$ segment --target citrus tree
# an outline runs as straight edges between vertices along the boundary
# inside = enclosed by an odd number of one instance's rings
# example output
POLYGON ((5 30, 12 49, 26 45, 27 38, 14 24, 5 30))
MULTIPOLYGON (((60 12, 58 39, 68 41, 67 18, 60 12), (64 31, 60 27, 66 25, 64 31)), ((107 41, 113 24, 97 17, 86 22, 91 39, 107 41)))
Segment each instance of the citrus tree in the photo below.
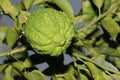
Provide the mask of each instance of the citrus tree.
POLYGON ((12 4, 10 0, 0 0, 1 16, 6 15, 10 17, 13 21, 14 27, 4 26, 0 26, 0 44, 1 48, 0 52, 0 57, 7 57, 0 66, 0 71, 3 75, 3 79, 6 80, 47 80, 47 76, 51 76, 51 80, 120 80, 120 37, 120 0, 82 0, 80 11, 76 16, 74 12, 71 5, 69 0, 22 0, 17 4, 12 4), (42 72, 35 66, 43 63, 45 62, 50 66, 42 72), (66 58, 64 54, 68 55, 73 61, 68 64, 64 65, 64 59, 66 58), (7 45, 7 50, 2 53, 2 46, 3 44, 7 45), (30 12, 31 8, 35 6, 40 6, 40 8, 30 12), (30 55, 29 51, 33 51, 35 54, 30 55), (77 24, 83 24, 81 26, 77 24))

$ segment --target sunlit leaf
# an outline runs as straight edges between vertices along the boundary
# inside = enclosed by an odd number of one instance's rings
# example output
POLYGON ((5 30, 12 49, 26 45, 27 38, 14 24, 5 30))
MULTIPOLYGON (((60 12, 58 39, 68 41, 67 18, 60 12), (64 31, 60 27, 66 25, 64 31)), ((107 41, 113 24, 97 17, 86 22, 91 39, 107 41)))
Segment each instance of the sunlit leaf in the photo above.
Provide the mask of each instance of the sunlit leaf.
POLYGON ((1 64, 0 67, 0 72, 1 72, 5 69, 8 64, 1 64))
POLYGON ((60 75, 52 75, 51 80, 65 80, 64 76, 62 74, 60 75))
POLYGON ((0 0, 1 4, 0 5, 3 10, 5 14, 9 14, 11 18, 12 17, 15 21, 15 19, 18 13, 17 11, 11 3, 10 0, 0 0))
MULTIPOLYGON (((90 72, 88 68, 86 67, 84 66, 86 65, 83 65, 77 64, 76 67, 77 68, 79 72, 84 71, 84 72, 87 76, 92 77, 90 72)), ((77 74, 77 73, 76 72, 76 74, 77 74)))
POLYGON ((102 7, 104 0, 93 0, 94 4, 100 9, 102 7))
POLYGON ((47 80, 44 74, 41 72, 37 70, 33 70, 31 73, 33 78, 36 80, 47 80))
POLYGON ((52 80, 76 80, 75 76, 73 74, 69 73, 63 73, 65 74, 60 74, 54 75, 52 76, 52 80))
POLYGON ((114 63, 117 68, 120 69, 120 58, 116 57, 113 57, 114 63))
POLYGON ((23 73, 25 78, 28 80, 34 80, 31 75, 33 75, 29 73, 31 72, 25 72, 23 73))
POLYGON ((92 57, 96 56, 97 54, 96 50, 94 49, 96 48, 93 48, 91 41, 85 40, 83 42, 85 47, 87 48, 88 52, 88 54, 92 57))
POLYGON ((30 7, 31 7, 34 0, 22 0, 26 10, 30 9, 30 7))
POLYGON ((25 50, 24 52, 16 53, 17 54, 12 54, 13 60, 14 58, 21 59, 21 60, 27 58, 28 55, 27 54, 25 50))
POLYGON ((10 64, 5 70, 4 80, 14 80, 13 76, 12 75, 12 68, 13 68, 10 64))
MULTIPOLYGON (((104 0, 103 11, 104 12, 109 8, 111 4, 111 0, 104 0)), ((100 1, 101 0, 99 0, 99 1, 100 1)))
POLYGON ((68 0, 53 0, 53 2, 54 2, 67 14, 70 18, 72 21, 74 19, 74 15, 72 7, 68 0))
POLYGON ((107 44, 103 37, 101 37, 96 43, 97 46, 106 45, 107 45, 107 44))
POLYGON ((21 72, 18 70, 14 68, 13 69, 13 73, 17 76, 23 77, 22 73, 24 72, 21 72))
POLYGON ((100 46, 96 48, 97 53, 102 54, 113 56, 120 56, 120 54, 116 49, 105 46, 100 46))
POLYGON ((83 22, 88 22, 89 21, 96 15, 91 3, 90 2, 89 0, 84 0, 82 3, 82 13, 81 11, 82 17, 81 17, 83 20, 83 22))
POLYGON ((100 58, 96 58, 94 61, 98 64, 99 64, 106 69, 113 71, 117 73, 120 71, 114 66, 110 63, 100 58))
POLYGON ((19 31, 23 30, 23 24, 27 21, 27 17, 31 14, 29 12, 25 11, 21 11, 19 12, 18 21, 15 21, 17 31, 19 31))
POLYGON ((24 23, 27 21, 27 17, 31 14, 29 12, 25 11, 20 11, 20 13, 18 17, 19 21, 19 23, 23 24, 24 23))
POLYGON ((116 79, 114 80, 120 80, 120 75, 115 74, 111 75, 116 79))
POLYGON ((111 76, 106 74, 105 72, 102 72, 103 76, 104 76, 105 80, 112 80, 111 76))
POLYGON ((7 43, 9 47, 13 47, 14 43, 15 44, 18 37, 18 36, 17 32, 15 28, 9 28, 7 32, 6 39, 7 43))
POLYGON ((6 36, 7 28, 8 27, 0 27, 0 43, 1 45, 6 36))
POLYGON ((67 68, 66 73, 74 74, 75 70, 74 71, 74 66, 72 65, 68 65, 67 68))
POLYGON ((52 75, 51 78, 51 80, 57 80, 56 76, 54 75, 52 75))
POLYGON ((33 66, 33 64, 30 58, 26 58, 23 64, 25 68, 29 68, 33 66))
POLYGON ((90 27, 82 31, 81 34, 83 32, 86 36, 90 34, 96 29, 97 29, 97 25, 95 25, 97 24, 93 25, 90 27))
POLYGON ((63 74, 65 80, 76 80, 75 76, 73 74, 69 73, 64 73, 66 74, 63 74))
POLYGON ((22 1, 16 4, 14 4, 15 9, 18 10, 25 10, 25 8, 22 1))
POLYGON ((90 80, 87 78, 89 77, 82 73, 78 73, 80 74, 79 77, 80 75, 80 80, 90 80))
POLYGON ((14 68, 13 67, 13 72, 15 75, 22 76, 22 73, 24 72, 22 72, 25 68, 22 62, 18 61, 20 62, 13 62, 12 65, 14 68))
POLYGON ((104 78, 102 73, 94 64, 90 62, 86 62, 86 64, 90 71, 92 75, 95 80, 105 80, 105 78, 104 78))
POLYGON ((120 20, 120 12, 119 12, 117 13, 116 13, 120 20))
POLYGON ((12 64, 17 70, 21 71, 25 68, 22 62, 13 62, 12 64))
POLYGON ((80 59, 86 60, 93 63, 97 66, 106 71, 109 71, 120 75, 120 73, 118 69, 114 66, 112 66, 114 65, 110 63, 101 58, 98 58, 94 59, 94 61, 86 57, 79 55, 77 54, 79 53, 74 53, 74 55, 78 60, 82 60, 80 59))
POLYGON ((114 3, 119 0, 111 0, 111 3, 114 3))
POLYGON ((116 40, 116 38, 119 32, 119 28, 120 29, 118 24, 109 16, 108 16, 104 18, 101 22, 103 28, 109 33, 113 40, 116 40))
MULTIPOLYGON (((43 3, 43 0, 34 0, 33 5, 32 6, 38 5, 38 4, 43 3)), ((47 0, 46 0, 47 1, 47 0)), ((49 0, 48 1, 49 1, 49 0)))
MULTIPOLYGON (((45 62, 45 58, 44 60, 45 57, 41 55, 37 54, 35 54, 30 56, 24 60, 23 64, 25 68, 29 68, 33 66, 34 65, 35 65, 45 62), (37 60, 36 61, 36 59, 37 59, 37 60)), ((59 57, 59 59, 60 59, 60 58, 59 57)), ((49 60, 49 59, 48 58, 48 60, 49 60)))

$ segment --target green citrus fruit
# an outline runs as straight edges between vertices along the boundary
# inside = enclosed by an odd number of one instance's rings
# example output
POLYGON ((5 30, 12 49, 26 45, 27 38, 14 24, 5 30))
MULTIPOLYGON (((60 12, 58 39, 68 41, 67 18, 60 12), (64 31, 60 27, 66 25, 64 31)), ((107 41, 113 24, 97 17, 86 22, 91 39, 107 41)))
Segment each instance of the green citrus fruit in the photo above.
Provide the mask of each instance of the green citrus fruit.
POLYGON ((32 13, 31 14, 28 18, 27 22, 26 23, 25 31, 25 35, 27 39, 31 46, 42 54, 48 54, 52 56, 58 56, 63 52, 65 51, 68 46, 69 46, 71 42, 73 37, 74 37, 74 27, 71 20, 69 18, 64 12, 55 10, 56 9, 45 8, 41 8, 37 10, 32 13))

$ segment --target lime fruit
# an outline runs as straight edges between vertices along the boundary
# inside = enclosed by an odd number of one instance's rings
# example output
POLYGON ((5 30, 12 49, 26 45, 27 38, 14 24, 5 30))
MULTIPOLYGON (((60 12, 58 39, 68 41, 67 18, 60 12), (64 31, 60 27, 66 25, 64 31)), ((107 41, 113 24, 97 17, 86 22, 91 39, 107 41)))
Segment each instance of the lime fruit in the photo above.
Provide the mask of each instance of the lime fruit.
POLYGON ((55 10, 56 9, 45 8, 41 8, 31 13, 31 14, 28 18, 26 23, 25 30, 25 35, 28 41, 32 47, 33 48, 35 49, 42 54, 49 54, 51 56, 58 56, 64 52, 65 52, 67 48, 71 43, 72 40, 74 36, 75 31, 74 26, 72 22, 69 18, 64 12, 55 10))

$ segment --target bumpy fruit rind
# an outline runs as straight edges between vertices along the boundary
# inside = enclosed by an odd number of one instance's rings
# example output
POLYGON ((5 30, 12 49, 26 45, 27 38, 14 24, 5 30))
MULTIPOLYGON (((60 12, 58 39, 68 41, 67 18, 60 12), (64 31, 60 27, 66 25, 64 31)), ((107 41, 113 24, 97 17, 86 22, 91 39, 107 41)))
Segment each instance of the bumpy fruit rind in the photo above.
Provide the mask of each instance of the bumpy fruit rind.
POLYGON ((31 46, 42 54, 48 54, 52 56, 58 56, 67 49, 67 48, 70 44, 74 36, 74 27, 70 19, 69 18, 64 12, 55 10, 54 9, 46 8, 41 8, 37 10, 31 13, 31 14, 28 18, 27 23, 26 21, 25 31, 25 35, 27 39, 31 46))

